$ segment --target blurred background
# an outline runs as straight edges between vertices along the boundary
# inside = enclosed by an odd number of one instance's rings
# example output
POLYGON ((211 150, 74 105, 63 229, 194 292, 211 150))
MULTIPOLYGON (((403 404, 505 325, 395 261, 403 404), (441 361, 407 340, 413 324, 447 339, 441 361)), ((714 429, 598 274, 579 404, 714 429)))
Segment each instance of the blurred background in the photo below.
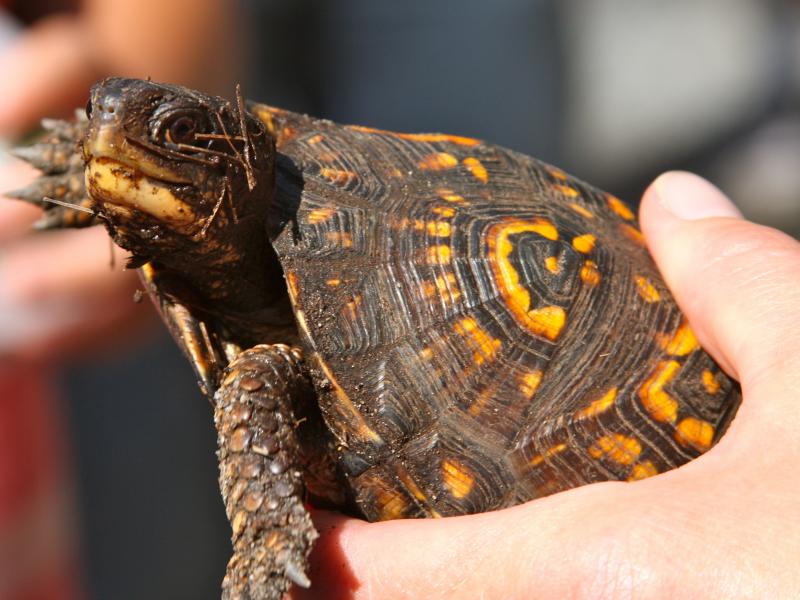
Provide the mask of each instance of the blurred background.
MULTIPOLYGON (((153 1, 149 0, 18 2, 0 0, 0 134, 8 144, 26 134, 38 119, 84 105, 89 82, 106 74, 152 76, 231 95, 235 81, 242 81, 248 98, 338 121, 404 131, 444 131, 482 138, 542 158, 635 204, 648 183, 664 169, 691 169, 711 179, 732 197, 749 218, 800 235, 800 3, 784 0, 559 0, 456 0, 391 2, 372 0, 153 1)), ((209 406, 196 389, 189 367, 154 321, 150 308, 130 302, 135 282, 108 267, 108 244, 93 233, 25 235, 36 214, 16 203, 0 204, 0 600, 68 598, 217 598, 229 551, 228 529, 216 484, 215 439, 209 406), (55 296, 74 299, 67 312, 52 311, 55 296)), ((14 188, 31 175, 8 158, 0 166, 0 190, 14 188)))

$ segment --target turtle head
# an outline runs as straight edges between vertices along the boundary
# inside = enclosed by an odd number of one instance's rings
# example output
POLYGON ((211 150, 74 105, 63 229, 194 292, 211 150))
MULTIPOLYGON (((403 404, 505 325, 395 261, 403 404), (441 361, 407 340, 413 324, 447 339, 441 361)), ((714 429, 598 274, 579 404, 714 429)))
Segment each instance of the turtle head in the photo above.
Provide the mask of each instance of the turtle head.
POLYGON ((228 261, 244 251, 240 246, 248 236, 262 235, 274 181, 274 143, 261 122, 247 113, 240 96, 235 103, 180 87, 133 79, 112 78, 101 81, 93 87, 87 109, 89 127, 83 146, 87 190, 97 211, 117 243, 143 259, 155 259, 163 263, 199 261, 205 264, 228 261))

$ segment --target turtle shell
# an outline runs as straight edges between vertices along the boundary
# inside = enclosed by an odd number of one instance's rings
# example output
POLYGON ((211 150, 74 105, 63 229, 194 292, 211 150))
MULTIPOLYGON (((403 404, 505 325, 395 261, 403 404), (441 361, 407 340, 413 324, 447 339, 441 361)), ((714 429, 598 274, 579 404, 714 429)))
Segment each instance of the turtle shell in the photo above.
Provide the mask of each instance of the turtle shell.
POLYGON ((356 504, 369 520, 434 516, 487 511, 595 481, 640 479, 678 466, 710 448, 724 430, 740 400, 740 390, 702 350, 647 253, 634 214, 625 203, 533 158, 470 138, 437 134, 401 134, 317 120, 257 104, 250 108, 276 137, 279 151, 270 235, 281 263, 325 419, 333 434, 356 504))

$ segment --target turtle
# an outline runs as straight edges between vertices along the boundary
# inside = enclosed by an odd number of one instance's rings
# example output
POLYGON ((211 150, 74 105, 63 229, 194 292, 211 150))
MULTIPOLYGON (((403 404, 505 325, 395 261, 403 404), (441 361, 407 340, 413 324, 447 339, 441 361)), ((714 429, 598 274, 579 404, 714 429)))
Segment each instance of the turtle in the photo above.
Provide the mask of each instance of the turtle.
POLYGON ((144 285, 195 371, 200 388, 212 403, 218 435, 221 489, 232 528, 233 553, 223 584, 224 598, 281 598, 293 583, 308 588, 307 558, 316 536, 308 506, 334 507, 369 520, 442 517, 494 510, 601 480, 636 481, 676 467, 711 449, 729 425, 741 400, 740 388, 701 347, 648 254, 633 210, 623 201, 532 157, 469 137, 436 133, 400 133, 319 119, 243 99, 239 87, 233 101, 174 85, 111 77, 94 85, 83 119, 45 122, 49 132, 41 143, 16 152, 44 171, 42 178, 16 195, 47 205, 43 228, 104 224, 114 242, 131 252, 129 267, 139 268, 144 285))

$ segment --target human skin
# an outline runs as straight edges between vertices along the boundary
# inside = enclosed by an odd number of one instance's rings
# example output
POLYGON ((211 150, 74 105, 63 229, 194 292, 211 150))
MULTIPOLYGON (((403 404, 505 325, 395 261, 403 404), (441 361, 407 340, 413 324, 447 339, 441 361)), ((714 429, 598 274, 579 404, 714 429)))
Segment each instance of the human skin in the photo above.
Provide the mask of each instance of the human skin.
POLYGON ((700 177, 684 173, 667 173, 656 180, 645 193, 639 218, 652 255, 701 342, 727 372, 741 382, 744 397, 739 412, 719 444, 704 455, 679 469, 634 483, 609 482, 589 485, 493 513, 433 520, 402 520, 371 524, 321 511, 313 515, 322 534, 312 555, 310 591, 294 591, 294 598, 381 599, 439 598, 526 599, 800 598, 800 480, 794 472, 800 458, 800 411, 797 406, 800 383, 800 243, 778 231, 745 221, 722 193, 700 177))
MULTIPOLYGON (((229 3, 218 0, 114 0, 84 0, 76 14, 45 16, 23 32, 17 41, 0 55, 0 137, 12 138, 30 129, 41 117, 67 116, 87 101, 89 87, 103 75, 120 74, 170 81, 230 95, 237 77, 238 51, 235 17, 229 3)), ((0 360, 50 362, 98 348, 100 340, 109 340, 104 349, 141 327, 144 320, 154 320, 154 312, 130 301, 139 284, 135 273, 122 270, 125 254, 118 249, 115 269, 110 268, 111 249, 103 228, 42 236, 29 236, 30 227, 42 211, 27 204, 0 198, 0 360)), ((0 194, 23 186, 37 174, 19 160, 0 163, 0 194)))

